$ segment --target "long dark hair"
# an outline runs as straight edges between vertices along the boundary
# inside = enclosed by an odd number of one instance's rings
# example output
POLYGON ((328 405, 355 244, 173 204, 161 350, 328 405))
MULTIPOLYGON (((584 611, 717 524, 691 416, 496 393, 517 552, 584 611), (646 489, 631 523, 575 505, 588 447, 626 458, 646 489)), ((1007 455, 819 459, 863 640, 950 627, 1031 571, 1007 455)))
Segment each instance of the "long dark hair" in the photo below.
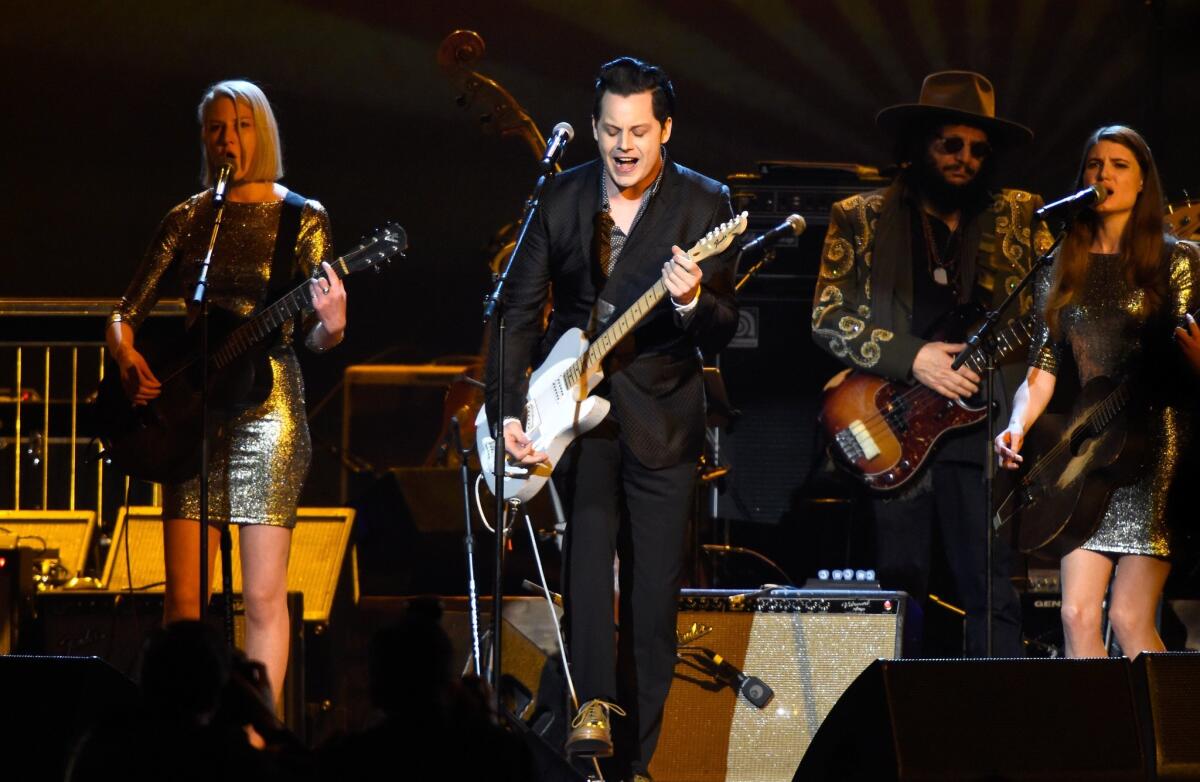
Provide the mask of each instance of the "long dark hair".
MULTIPOLYGON (((1166 297, 1166 277, 1163 273, 1164 221, 1163 193, 1159 176, 1150 148, 1143 137, 1130 127, 1118 125, 1100 127, 1086 141, 1075 186, 1077 190, 1082 188, 1088 158, 1093 148, 1101 141, 1108 141, 1122 145, 1132 152, 1139 164, 1143 178, 1143 185, 1121 237, 1120 252, 1122 266, 1129 284, 1144 291, 1148 311, 1152 317, 1160 310, 1166 297)), ((1055 337, 1059 334, 1059 316, 1063 307, 1073 300, 1085 277, 1090 246, 1099 224, 1099 215, 1089 208, 1079 215, 1063 243, 1056 266, 1057 272, 1046 306, 1045 319, 1055 337)))

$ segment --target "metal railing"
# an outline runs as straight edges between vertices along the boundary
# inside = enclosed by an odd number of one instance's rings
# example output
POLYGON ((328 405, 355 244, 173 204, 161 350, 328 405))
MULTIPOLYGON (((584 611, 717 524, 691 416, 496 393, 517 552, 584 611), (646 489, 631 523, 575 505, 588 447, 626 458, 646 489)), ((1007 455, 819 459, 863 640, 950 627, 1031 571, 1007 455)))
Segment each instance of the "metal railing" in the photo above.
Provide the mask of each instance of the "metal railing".
MULTIPOLYGON (((102 528, 111 528, 129 486, 126 478, 106 473, 90 405, 105 371, 106 347, 103 338, 103 320, 114 306, 114 300, 35 299, 0 299, 0 400, 0 510, 94 510, 102 528), (73 331, 66 339, 42 337, 64 331, 73 331), (115 502, 107 500, 114 492, 120 495, 115 502), (79 328, 64 328, 69 322, 79 328)), ((152 316, 180 316, 186 311, 181 300, 168 300, 157 305, 152 316)), ((155 486, 139 499, 142 504, 160 504, 159 487, 155 486)))

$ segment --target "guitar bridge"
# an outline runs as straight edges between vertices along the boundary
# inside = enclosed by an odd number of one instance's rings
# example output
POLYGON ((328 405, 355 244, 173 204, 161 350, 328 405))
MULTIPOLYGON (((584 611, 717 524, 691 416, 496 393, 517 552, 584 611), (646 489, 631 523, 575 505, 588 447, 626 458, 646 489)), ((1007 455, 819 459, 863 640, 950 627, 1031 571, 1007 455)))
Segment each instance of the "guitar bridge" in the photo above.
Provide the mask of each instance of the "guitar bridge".
POLYGON ((881 453, 880 449, 864 423, 860 420, 855 420, 847 427, 839 432, 835 438, 844 455, 852 461, 873 459, 881 453))

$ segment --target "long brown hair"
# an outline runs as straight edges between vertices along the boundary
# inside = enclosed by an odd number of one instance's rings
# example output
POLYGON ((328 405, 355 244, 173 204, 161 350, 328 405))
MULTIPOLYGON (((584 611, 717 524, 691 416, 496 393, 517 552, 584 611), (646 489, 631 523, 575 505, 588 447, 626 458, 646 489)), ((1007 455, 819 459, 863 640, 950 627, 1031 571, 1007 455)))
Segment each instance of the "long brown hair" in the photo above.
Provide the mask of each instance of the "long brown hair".
MULTIPOLYGON (((1128 284, 1144 290, 1148 311, 1152 315, 1160 309, 1165 298, 1166 281, 1163 272, 1163 196, 1159 175, 1150 149, 1143 137, 1130 127, 1118 125, 1100 127, 1085 142, 1075 189, 1082 189, 1087 160, 1093 148, 1101 141, 1115 142, 1129 149, 1138 161, 1143 178, 1143 185, 1121 237, 1120 257, 1128 284)), ((1063 307, 1073 300, 1085 278, 1089 250, 1100 219, 1094 210, 1087 209, 1079 215, 1059 250, 1056 276, 1047 301, 1045 317, 1053 335, 1059 335, 1059 316, 1063 307)))

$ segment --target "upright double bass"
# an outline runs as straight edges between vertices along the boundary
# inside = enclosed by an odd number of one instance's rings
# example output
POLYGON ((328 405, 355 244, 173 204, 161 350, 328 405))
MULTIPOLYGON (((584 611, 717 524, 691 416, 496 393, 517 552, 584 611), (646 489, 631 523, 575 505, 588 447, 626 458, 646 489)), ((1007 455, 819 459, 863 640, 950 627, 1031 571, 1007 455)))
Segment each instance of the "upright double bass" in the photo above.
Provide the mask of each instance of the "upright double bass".
MULTIPOLYGON (((536 161, 540 160, 544 151, 545 138, 532 118, 503 86, 472 68, 484 57, 485 43, 478 33, 468 30, 455 30, 442 41, 437 52, 438 65, 450 80, 456 94, 455 102, 458 107, 475 115, 480 131, 505 138, 515 137, 524 142, 536 161)), ((444 398, 442 427, 438 438, 426 459, 426 465, 457 466, 459 457, 450 443, 451 417, 457 418, 462 443, 469 443, 475 440, 475 418, 484 401, 483 366, 487 350, 487 335, 485 331, 478 355, 463 358, 461 362, 468 365, 462 376, 451 383, 444 398)), ((497 274, 513 250, 519 225, 511 222, 498 230, 487 247, 492 273, 497 274)), ((561 170, 556 162, 554 169, 556 173, 561 170)))

